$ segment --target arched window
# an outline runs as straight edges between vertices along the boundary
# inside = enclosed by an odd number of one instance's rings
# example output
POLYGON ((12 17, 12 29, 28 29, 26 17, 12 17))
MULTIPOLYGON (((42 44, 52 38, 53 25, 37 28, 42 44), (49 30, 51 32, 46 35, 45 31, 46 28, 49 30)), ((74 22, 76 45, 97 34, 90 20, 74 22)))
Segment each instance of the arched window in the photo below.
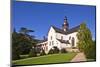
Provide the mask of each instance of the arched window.
POLYGON ((49 46, 51 46, 51 42, 49 42, 49 46))
POLYGON ((75 40, 73 36, 72 38, 72 46, 73 48, 75 44, 75 40))
POLYGON ((52 37, 51 35, 51 39, 52 41, 52 37))
POLYGON ((71 35, 69 38, 70 41, 71 37, 71 35))
POLYGON ((61 40, 63 40, 63 36, 61 36, 61 40))
POLYGON ((52 45, 54 45, 54 41, 52 41, 52 45))

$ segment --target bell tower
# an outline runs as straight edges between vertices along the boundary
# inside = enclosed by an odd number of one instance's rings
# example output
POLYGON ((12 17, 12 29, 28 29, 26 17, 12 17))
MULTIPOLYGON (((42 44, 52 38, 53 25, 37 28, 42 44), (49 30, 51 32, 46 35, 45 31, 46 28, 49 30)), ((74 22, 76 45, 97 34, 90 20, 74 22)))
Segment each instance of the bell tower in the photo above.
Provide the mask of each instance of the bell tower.
POLYGON ((62 25, 62 29, 66 32, 69 28, 69 26, 66 15, 64 18, 64 23, 62 25))

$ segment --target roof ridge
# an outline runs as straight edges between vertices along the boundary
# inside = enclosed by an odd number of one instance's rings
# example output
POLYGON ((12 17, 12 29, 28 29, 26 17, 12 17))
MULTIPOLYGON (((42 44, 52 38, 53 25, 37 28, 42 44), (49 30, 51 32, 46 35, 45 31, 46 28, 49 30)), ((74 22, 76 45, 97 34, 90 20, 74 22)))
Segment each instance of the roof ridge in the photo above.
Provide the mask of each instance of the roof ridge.
POLYGON ((80 27, 80 25, 73 27, 70 29, 67 30, 69 31, 65 31, 52 25, 52 26, 56 32, 61 33, 66 35, 77 31, 80 27))

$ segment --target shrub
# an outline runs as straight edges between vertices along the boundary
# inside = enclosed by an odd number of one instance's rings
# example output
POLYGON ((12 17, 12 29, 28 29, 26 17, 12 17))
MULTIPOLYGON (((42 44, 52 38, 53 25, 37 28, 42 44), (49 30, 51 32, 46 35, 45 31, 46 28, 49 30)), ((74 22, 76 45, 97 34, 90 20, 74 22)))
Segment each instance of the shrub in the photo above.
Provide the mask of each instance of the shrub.
POLYGON ((29 53, 29 57, 36 57, 37 55, 35 48, 33 49, 31 49, 29 53))
POLYGON ((42 49, 42 53, 41 51, 40 56, 46 55, 45 51, 42 49))
POLYGON ((96 59, 96 47, 93 43, 92 47, 91 45, 90 48, 86 50, 85 54, 88 59, 96 59))
POLYGON ((54 54, 59 53, 60 50, 56 47, 54 47, 51 49, 50 50, 48 54, 54 54))
POLYGON ((66 49, 62 48, 61 51, 61 53, 67 53, 66 49))
POLYGON ((53 51, 54 49, 54 53, 59 53, 60 50, 56 47, 52 47, 54 48, 53 51))
POLYGON ((54 50, 52 49, 50 49, 48 54, 53 54, 54 52, 54 50))

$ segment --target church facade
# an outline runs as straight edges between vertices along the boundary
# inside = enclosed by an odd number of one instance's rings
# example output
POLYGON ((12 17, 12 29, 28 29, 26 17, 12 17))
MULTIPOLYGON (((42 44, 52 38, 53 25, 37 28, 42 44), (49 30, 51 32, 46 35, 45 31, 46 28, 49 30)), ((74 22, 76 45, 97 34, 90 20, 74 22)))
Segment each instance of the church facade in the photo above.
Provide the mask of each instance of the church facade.
POLYGON ((70 29, 69 28, 69 24, 67 20, 67 18, 65 15, 64 22, 62 25, 62 28, 61 29, 54 26, 51 26, 48 33, 47 40, 41 43, 38 43, 38 45, 40 45, 43 50, 47 53, 51 50, 49 49, 53 49, 53 47, 56 47, 60 50, 64 48, 65 49, 68 51, 79 51, 77 47, 77 41, 78 43, 77 34, 80 27, 80 25, 77 26, 70 29))

